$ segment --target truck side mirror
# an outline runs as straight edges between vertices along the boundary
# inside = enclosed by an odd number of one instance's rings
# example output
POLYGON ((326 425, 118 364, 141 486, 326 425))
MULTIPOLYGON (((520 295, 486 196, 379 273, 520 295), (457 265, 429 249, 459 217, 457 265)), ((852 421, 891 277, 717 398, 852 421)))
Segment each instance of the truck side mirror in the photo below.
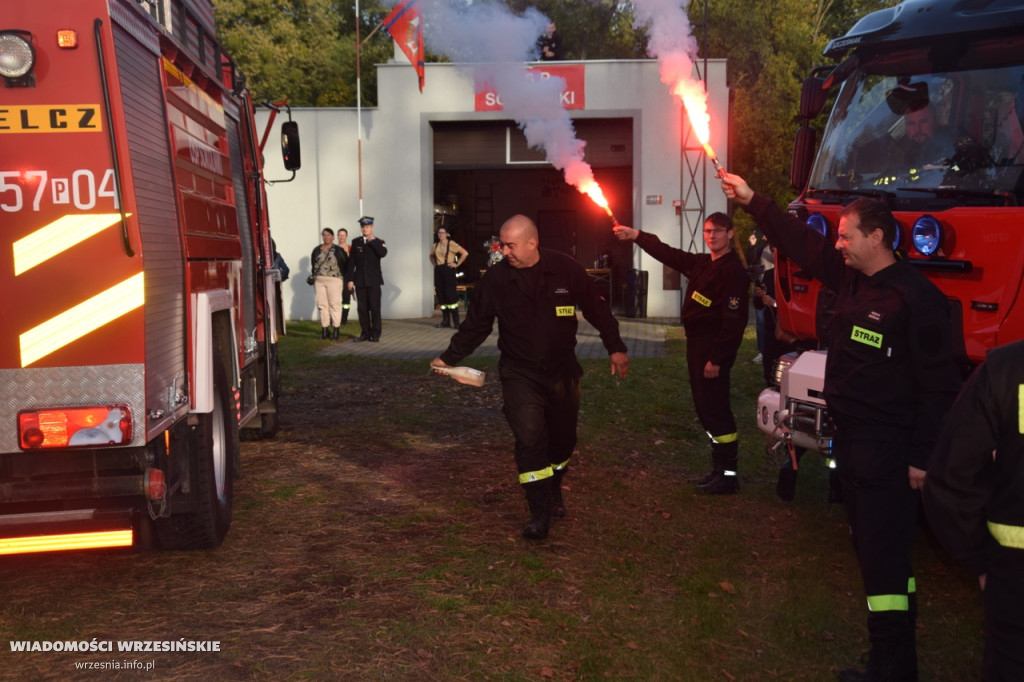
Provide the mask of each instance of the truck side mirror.
POLYGON ((293 171, 300 169, 301 165, 301 152, 298 125, 296 121, 288 121, 281 124, 281 141, 283 162, 286 170, 293 171))
POLYGON ((817 129, 807 126, 802 126, 797 132, 794 147, 790 181, 792 188, 798 192, 802 192, 808 180, 814 160, 817 129))
POLYGON ((803 81, 799 109, 799 115, 801 119, 806 120, 812 119, 818 116, 821 112, 824 106, 827 92, 824 86, 825 82, 824 79, 811 76, 803 81))

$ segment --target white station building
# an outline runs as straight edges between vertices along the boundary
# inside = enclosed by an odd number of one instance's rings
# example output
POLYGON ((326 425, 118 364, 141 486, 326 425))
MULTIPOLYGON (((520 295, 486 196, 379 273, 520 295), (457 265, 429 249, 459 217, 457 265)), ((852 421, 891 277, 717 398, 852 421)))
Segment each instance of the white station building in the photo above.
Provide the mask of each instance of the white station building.
MULTIPOLYGON (((312 287, 306 284, 312 250, 320 243, 321 228, 348 229, 350 240, 361 235, 357 221, 362 214, 375 217, 375 234, 386 242, 382 315, 386 319, 422 318, 434 315, 433 273, 427 256, 436 227, 441 224, 471 253, 464 280, 471 285, 488 262, 487 243, 509 216, 520 212, 537 221, 542 246, 570 253, 606 287, 616 314, 658 317, 679 316, 681 276, 627 243, 614 240, 608 215, 564 179, 539 150, 528 148, 524 135, 487 89, 475 85, 470 66, 427 63, 423 93, 408 61, 378 65, 378 107, 292 109, 291 116, 299 125, 302 165, 291 182, 274 147, 278 130, 272 132, 265 151, 272 233, 292 275, 283 285, 285 318, 292 320, 318 320, 312 287), (647 278, 646 300, 635 295, 647 278)), ((713 167, 693 133, 679 99, 660 81, 658 63, 652 60, 540 62, 527 65, 532 70, 566 79, 563 105, 569 111, 578 139, 586 142, 585 157, 619 221, 658 235, 662 241, 691 252, 706 251, 700 231, 705 215, 727 209, 713 167)), ((712 145, 727 169, 729 97, 724 59, 697 63, 706 74, 712 145)))

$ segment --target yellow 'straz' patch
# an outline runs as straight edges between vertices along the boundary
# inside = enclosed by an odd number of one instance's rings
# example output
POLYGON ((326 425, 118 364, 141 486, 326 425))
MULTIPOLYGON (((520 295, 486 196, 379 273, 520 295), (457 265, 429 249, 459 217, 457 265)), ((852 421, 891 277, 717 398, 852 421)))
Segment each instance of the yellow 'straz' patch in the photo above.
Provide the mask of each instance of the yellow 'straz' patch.
POLYGON ((850 338, 854 341, 877 348, 881 348, 883 340, 883 335, 854 325, 850 338))
POLYGON ((694 291, 691 297, 695 302, 705 307, 710 307, 712 303, 711 299, 708 298, 697 291, 694 291))
POLYGON ((558 317, 564 317, 575 316, 576 312, 574 307, 576 306, 570 305, 568 306, 556 306, 555 310, 558 317))

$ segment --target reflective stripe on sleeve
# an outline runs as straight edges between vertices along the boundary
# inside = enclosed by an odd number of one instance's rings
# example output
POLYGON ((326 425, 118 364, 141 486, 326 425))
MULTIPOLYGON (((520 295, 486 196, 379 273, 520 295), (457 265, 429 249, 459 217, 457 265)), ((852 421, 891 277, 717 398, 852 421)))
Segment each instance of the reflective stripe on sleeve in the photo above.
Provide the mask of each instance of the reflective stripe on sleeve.
POLYGON ((1024 384, 1020 384, 1018 387, 1018 429, 1020 434, 1024 434, 1024 384))
POLYGON ((1024 549, 1024 527, 996 523, 989 520, 987 523, 988 529, 993 538, 1002 546, 1017 549, 1024 549))

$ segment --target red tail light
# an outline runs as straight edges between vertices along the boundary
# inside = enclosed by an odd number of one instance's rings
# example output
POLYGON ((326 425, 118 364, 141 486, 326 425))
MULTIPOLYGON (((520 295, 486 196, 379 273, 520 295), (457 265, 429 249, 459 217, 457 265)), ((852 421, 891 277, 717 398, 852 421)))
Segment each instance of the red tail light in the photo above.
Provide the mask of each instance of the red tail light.
POLYGON ((18 416, 20 447, 24 450, 35 450, 51 448, 67 448, 121 445, 131 442, 133 428, 131 414, 127 404, 101 406, 33 409, 20 412, 18 416))

